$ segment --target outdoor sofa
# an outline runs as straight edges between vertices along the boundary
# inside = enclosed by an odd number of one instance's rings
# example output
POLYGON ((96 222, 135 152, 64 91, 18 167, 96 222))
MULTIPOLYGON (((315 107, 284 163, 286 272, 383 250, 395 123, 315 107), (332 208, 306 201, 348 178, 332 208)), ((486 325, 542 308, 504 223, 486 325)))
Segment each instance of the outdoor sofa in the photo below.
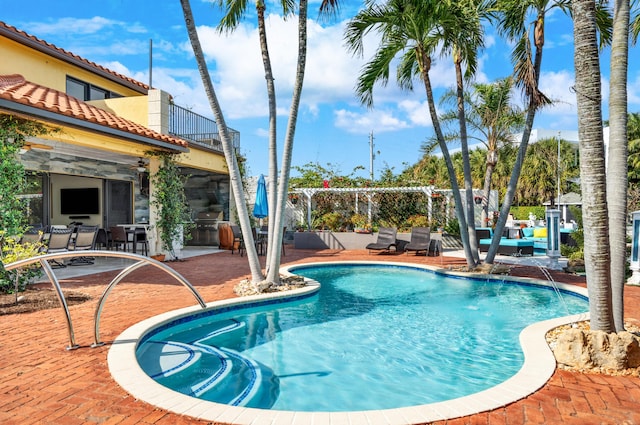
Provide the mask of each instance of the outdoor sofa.
MULTIPOLYGON (((523 238, 519 228, 513 229, 506 228, 504 232, 499 244, 498 251, 497 253, 501 255, 522 256, 533 256, 535 240, 523 238)), ((493 233, 493 229, 489 228, 477 228, 476 231, 480 252, 487 252, 491 244, 493 233)), ((546 236, 545 238, 545 246, 546 244, 546 236)))

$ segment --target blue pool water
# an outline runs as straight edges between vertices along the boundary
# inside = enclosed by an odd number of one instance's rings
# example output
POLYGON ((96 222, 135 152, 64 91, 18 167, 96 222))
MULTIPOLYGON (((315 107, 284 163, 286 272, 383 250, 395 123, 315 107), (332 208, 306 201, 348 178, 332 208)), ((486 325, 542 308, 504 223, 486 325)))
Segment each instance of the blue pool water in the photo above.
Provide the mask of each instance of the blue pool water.
POLYGON ((524 360, 517 337, 524 327, 538 321, 588 311, 585 298, 567 293, 559 294, 550 288, 491 280, 477 280, 445 277, 422 269, 384 265, 333 265, 329 266, 305 266, 293 272, 321 282, 322 288, 317 295, 294 302, 231 310, 193 319, 182 319, 175 324, 150 333, 138 348, 137 357, 143 370, 163 385, 180 392, 215 402, 268 409, 304 411, 346 411, 396 408, 448 400, 480 391, 503 382, 519 370, 524 360))

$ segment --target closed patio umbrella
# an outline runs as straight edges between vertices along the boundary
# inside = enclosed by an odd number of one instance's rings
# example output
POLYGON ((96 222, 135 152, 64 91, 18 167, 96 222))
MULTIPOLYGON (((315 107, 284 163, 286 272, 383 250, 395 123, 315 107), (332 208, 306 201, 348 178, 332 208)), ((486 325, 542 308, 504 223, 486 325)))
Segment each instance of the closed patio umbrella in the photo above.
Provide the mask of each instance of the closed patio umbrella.
POLYGON ((268 206, 266 185, 265 180, 263 175, 261 175, 258 181, 256 193, 256 198, 253 211, 253 215, 257 218, 260 219, 264 218, 268 216, 268 206))

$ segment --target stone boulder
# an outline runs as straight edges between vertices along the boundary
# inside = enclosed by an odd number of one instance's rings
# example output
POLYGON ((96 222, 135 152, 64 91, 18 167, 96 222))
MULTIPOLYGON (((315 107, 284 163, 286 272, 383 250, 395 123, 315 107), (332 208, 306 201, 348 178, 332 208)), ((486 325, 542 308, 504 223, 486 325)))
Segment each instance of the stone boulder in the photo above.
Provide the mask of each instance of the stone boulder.
POLYGON ((592 369, 596 368, 618 370, 640 367, 640 338, 629 332, 612 333, 608 334, 602 331, 594 331, 570 328, 560 333, 552 348, 557 362, 561 365, 579 369, 592 369))

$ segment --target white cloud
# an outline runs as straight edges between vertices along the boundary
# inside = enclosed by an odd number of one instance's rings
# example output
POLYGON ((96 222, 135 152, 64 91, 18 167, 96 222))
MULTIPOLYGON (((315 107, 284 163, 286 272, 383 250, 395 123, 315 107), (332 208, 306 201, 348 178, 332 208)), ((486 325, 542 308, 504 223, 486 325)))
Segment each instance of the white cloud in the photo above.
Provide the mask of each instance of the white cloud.
POLYGON ((62 33, 68 36, 73 35, 83 35, 100 33, 108 29, 114 29, 122 30, 133 33, 146 33, 145 27, 138 23, 129 23, 105 18, 98 16, 90 18, 77 18, 69 17, 61 18, 53 22, 44 23, 44 22, 31 23, 27 24, 30 32, 44 36, 51 34, 58 34, 62 33))
POLYGON ((373 110, 365 112, 358 112, 348 111, 344 109, 334 111, 334 119, 335 126, 353 134, 367 134, 372 131, 380 133, 405 129, 410 127, 406 121, 394 116, 394 112, 389 110, 373 110))
MULTIPOLYGON (((205 55, 215 69, 214 79, 220 88, 220 96, 230 108, 230 114, 237 117, 267 115, 267 105, 264 69, 258 41, 257 29, 247 24, 242 24, 232 33, 227 35, 218 33, 214 28, 203 26, 198 29, 205 55), (247 102, 253 104, 251 108, 246 107, 247 102)), ((330 27, 322 27, 310 19, 308 27, 308 40, 307 61, 305 73, 303 104, 310 112, 316 113, 320 104, 326 104, 338 101, 354 101, 354 90, 357 73, 363 63, 362 59, 352 57, 343 46, 342 36, 344 22, 330 27)), ((276 15, 268 15, 267 20, 267 35, 273 74, 278 98, 278 106, 283 113, 287 113, 295 79, 297 63, 297 22, 294 18, 286 20, 276 15)), ((183 47, 190 51, 190 44, 183 47)))
POLYGON ((629 108, 629 112, 636 112, 640 111, 640 70, 638 70, 635 76, 629 74, 629 79, 627 92, 628 98, 629 108))
POLYGON ((428 107, 427 101, 421 102, 416 101, 412 100, 403 100, 398 103, 398 108, 404 112, 408 117, 411 123, 416 126, 420 126, 424 127, 431 126, 432 122, 428 107))
POLYGON ((542 72, 540 80, 540 90, 555 103, 551 106, 544 109, 547 112, 551 112, 555 114, 570 114, 575 115, 576 111, 576 97, 574 92, 572 92, 572 88, 575 84, 575 77, 570 71, 564 70, 556 72, 542 72))

